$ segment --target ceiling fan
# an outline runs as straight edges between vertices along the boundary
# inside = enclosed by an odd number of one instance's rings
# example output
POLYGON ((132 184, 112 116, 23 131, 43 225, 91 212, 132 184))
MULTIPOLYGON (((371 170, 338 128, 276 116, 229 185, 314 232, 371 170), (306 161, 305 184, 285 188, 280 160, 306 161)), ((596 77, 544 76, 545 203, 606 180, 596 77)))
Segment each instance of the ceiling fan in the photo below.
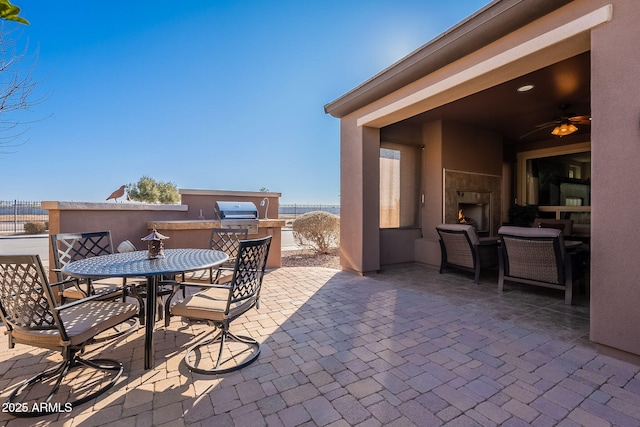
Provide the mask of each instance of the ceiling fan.
POLYGON ((590 115, 577 115, 567 112, 567 109, 571 106, 567 104, 559 105, 560 110, 562 111, 562 115, 551 121, 534 126, 535 129, 519 137, 520 140, 534 133, 545 129, 552 128, 551 134, 561 137, 571 134, 579 130, 577 125, 591 125, 591 119, 590 115))

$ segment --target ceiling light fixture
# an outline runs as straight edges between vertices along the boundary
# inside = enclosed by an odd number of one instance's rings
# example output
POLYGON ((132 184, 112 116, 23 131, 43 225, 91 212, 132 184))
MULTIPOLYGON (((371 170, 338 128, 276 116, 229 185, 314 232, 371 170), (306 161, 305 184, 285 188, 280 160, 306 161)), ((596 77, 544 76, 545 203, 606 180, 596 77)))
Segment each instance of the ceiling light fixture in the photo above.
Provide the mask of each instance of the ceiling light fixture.
POLYGON ((531 84, 527 84, 517 88, 518 93, 519 92, 526 92, 532 90, 535 86, 531 84))
POLYGON ((573 133, 577 131, 578 127, 573 124, 569 122, 562 122, 562 123, 555 127, 551 133, 556 136, 560 136, 560 137, 568 135, 573 133))

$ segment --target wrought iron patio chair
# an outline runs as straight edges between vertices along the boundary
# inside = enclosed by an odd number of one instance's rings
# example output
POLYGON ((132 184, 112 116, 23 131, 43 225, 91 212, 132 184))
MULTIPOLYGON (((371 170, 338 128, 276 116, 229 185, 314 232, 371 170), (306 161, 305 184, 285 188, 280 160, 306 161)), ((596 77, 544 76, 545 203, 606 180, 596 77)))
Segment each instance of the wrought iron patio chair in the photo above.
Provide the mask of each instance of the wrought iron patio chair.
POLYGON ((481 270, 496 267, 498 266, 497 251, 497 247, 495 242, 490 244, 482 245, 474 227, 470 225, 460 224, 441 224, 435 227, 440 238, 439 240, 441 251, 441 263, 439 272, 442 274, 445 268, 452 267, 469 271, 474 273, 474 282, 478 285, 481 270))
MULTIPOLYGON (((100 231, 98 232, 52 234, 50 237, 57 281, 64 283, 72 277, 63 275, 62 268, 69 263, 79 260, 113 253, 113 245, 110 231, 100 231)), ((96 293, 100 293, 108 289, 113 289, 119 296, 126 297, 126 279, 107 279, 76 281, 77 285, 63 285, 59 292, 63 302, 85 298, 96 293)))
MULTIPOLYGON (((206 321, 213 328, 187 350, 184 359, 187 366, 194 372, 206 374, 214 374, 234 371, 250 364, 258 358, 261 348, 258 341, 248 336, 236 335, 230 331, 230 323, 254 307, 258 308, 261 288, 272 236, 251 240, 240 240, 232 278, 228 284, 181 283, 187 286, 203 287, 204 289, 171 305, 171 315, 190 319, 206 321), (212 360, 212 368, 202 367, 206 362, 200 349, 210 344, 217 345, 217 357, 212 360), (195 361, 190 361, 193 354, 195 361)), ((174 295, 179 290, 175 286, 174 295)))
POLYGON ((122 374, 124 368, 119 361, 107 359, 85 359, 80 356, 86 345, 91 343, 96 335, 113 328, 124 322, 135 321, 138 309, 137 305, 116 301, 101 301, 99 294, 58 306, 51 288, 64 285, 59 283, 49 284, 38 255, 1 255, 0 260, 0 316, 7 330, 9 349, 17 343, 40 348, 60 350, 64 361, 52 368, 46 369, 15 387, 7 400, 9 411, 16 416, 41 416, 55 411, 53 399, 67 377, 77 383, 82 376, 68 376, 70 369, 81 366, 103 372, 104 378, 98 379, 92 374, 86 383, 79 383, 71 398, 65 394, 63 403, 74 407, 91 400, 111 388, 122 374), (32 395, 29 391, 37 383, 51 385, 50 391, 45 395, 40 391, 32 395), (28 412, 18 411, 27 403, 28 412), (46 395, 38 402, 32 401, 46 395))
POLYGON ((227 283, 231 278, 239 248, 239 241, 248 239, 248 229, 233 229, 213 228, 211 232, 209 247, 214 250, 224 251, 230 258, 221 266, 217 268, 211 268, 206 270, 202 270, 184 274, 182 280, 185 281, 196 281, 208 283, 227 283))
POLYGON ((571 305, 572 301, 573 274, 571 254, 566 253, 562 230, 553 228, 539 228, 503 226, 498 231, 501 241, 499 253, 499 275, 498 288, 502 293, 505 281, 510 281, 556 289, 563 290, 565 294, 565 304, 571 305))
MULTIPOLYGON (((62 268, 68 263, 82 259, 114 253, 111 232, 104 231, 77 233, 64 233, 50 235, 57 280, 62 282, 70 278, 62 273, 62 268)), ((84 280, 78 281, 78 285, 66 286, 62 289, 60 294, 63 301, 80 299, 90 295, 103 293, 108 289, 115 291, 106 295, 102 298, 111 298, 120 295, 124 302, 129 294, 136 299, 140 306, 139 318, 143 325, 145 321, 146 278, 129 279, 123 278, 103 278, 105 279, 84 280)), ((158 318, 162 319, 164 311, 164 304, 162 298, 170 293, 169 289, 158 293, 157 302, 158 306, 158 318)))

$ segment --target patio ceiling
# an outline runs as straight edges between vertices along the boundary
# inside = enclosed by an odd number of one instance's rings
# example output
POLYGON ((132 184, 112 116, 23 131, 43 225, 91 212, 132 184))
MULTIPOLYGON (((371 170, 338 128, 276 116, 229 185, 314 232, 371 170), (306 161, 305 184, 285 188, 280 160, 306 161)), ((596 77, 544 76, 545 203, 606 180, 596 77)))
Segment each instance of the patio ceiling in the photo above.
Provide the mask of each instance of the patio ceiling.
MULTIPOLYGON (((557 138, 550 135, 552 128, 540 130, 524 138, 522 136, 534 130, 536 125, 554 120, 565 114, 558 108, 562 105, 569 105, 566 112, 572 115, 590 115, 590 52, 586 52, 538 70, 407 119, 406 122, 421 124, 437 120, 450 120, 464 123, 496 132, 504 136, 506 143, 520 143, 557 138), (530 83, 535 88, 527 92, 518 92, 517 88, 530 83)), ((590 126, 580 126, 577 135, 590 133, 590 126)))

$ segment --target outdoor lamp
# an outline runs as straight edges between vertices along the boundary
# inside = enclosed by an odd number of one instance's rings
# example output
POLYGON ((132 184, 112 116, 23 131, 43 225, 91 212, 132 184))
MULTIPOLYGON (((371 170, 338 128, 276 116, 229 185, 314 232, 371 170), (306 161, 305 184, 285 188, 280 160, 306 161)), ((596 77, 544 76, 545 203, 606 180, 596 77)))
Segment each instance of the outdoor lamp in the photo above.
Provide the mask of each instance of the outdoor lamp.
POLYGON ((265 199, 264 197, 260 203, 260 205, 261 207, 266 205, 265 209, 264 218, 264 219, 268 219, 267 215, 269 206, 269 200, 266 196, 265 199))
POLYGON ((169 237, 157 232, 155 225, 151 233, 140 240, 148 242, 148 251, 147 258, 149 259, 164 258, 163 244, 162 240, 168 239, 169 237))

